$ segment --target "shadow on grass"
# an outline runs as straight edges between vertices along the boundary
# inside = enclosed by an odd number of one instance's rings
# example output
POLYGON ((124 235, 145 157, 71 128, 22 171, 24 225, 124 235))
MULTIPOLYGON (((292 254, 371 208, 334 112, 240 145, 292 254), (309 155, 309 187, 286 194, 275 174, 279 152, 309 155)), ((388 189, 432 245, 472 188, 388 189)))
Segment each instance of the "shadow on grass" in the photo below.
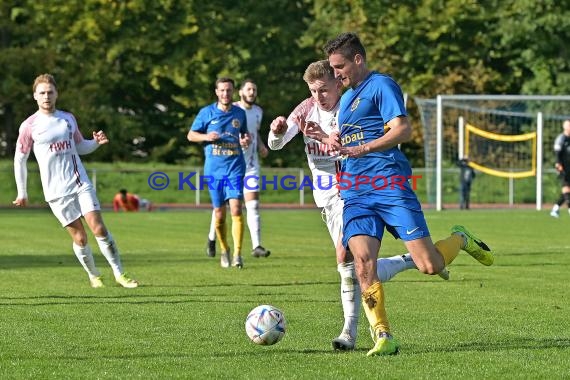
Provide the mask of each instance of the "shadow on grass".
MULTIPOLYGON (((47 267, 76 266, 80 265, 76 257, 70 249, 68 254, 57 255, 49 254, 32 254, 10 255, 0 255, 0 271, 4 270, 22 268, 47 267)), ((180 256, 156 255, 138 255, 135 253, 128 253, 127 260, 130 265, 140 265, 160 263, 162 264, 167 263, 171 264, 188 263, 188 264, 195 263, 207 262, 210 258, 195 255, 186 257, 180 256)), ((93 249, 93 254, 98 265, 107 263, 98 250, 93 249)), ((121 257, 125 258, 125 253, 121 253, 121 257)))
MULTIPOLYGON (((410 354, 445 352, 453 353, 458 352, 469 352, 476 351, 481 352, 500 351, 518 349, 536 349, 559 348, 570 348, 570 338, 560 338, 522 337, 520 338, 513 338, 503 342, 497 341, 484 341, 460 343, 442 347, 420 347, 416 345, 412 345, 408 352, 410 354)), ((406 351, 405 345, 402 350, 406 351)))
MULTIPOLYGON (((527 350, 562 349, 570 348, 570 339, 566 338, 539 338, 523 338, 515 339, 505 342, 472 342, 444 347, 435 347, 427 349, 410 349, 406 346, 401 347, 400 353, 395 357, 407 357, 419 354, 434 353, 442 353, 447 352, 451 353, 464 352, 497 352, 522 349, 527 350)), ((208 358, 212 357, 212 353, 206 353, 202 354, 194 352, 150 352, 148 353, 139 353, 116 355, 100 355, 101 358, 115 360, 157 358, 208 358)), ((340 355, 365 355, 369 348, 358 348, 352 351, 334 351, 331 349, 313 349, 309 348, 297 350, 277 347, 272 347, 271 352, 271 356, 282 355, 295 355, 299 354, 306 355, 329 355, 337 357, 340 355)), ((239 356, 244 357, 259 358, 260 352, 258 349, 242 350, 239 356)), ((69 355, 58 358, 68 360, 92 360, 92 356, 73 355, 69 355)), ((219 358, 227 357, 232 359, 236 357, 236 352, 216 352, 214 357, 219 358)), ((389 360, 395 356, 387 356, 385 360, 389 360)), ((383 357, 375 357, 375 361, 383 357)))
POLYGON ((71 266, 76 266, 80 264, 72 251, 69 255, 31 255, 27 254, 19 255, 4 255, 0 256, 0 270, 19 268, 48 267, 71 266))

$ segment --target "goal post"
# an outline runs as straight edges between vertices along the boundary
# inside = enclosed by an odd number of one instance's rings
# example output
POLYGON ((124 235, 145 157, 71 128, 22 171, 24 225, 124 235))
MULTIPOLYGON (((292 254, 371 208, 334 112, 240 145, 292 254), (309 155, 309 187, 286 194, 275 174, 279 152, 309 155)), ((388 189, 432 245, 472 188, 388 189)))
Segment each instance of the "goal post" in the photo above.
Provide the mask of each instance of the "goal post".
MULTIPOLYGON (((458 160, 474 154, 473 145, 469 146, 466 140, 476 138, 481 145, 479 156, 490 161, 486 165, 475 161, 473 166, 478 174, 472 189, 472 203, 501 204, 508 202, 510 206, 522 204, 535 205, 537 210, 542 210, 543 192, 543 179, 549 185, 556 181, 551 163, 555 162, 553 154, 545 156, 543 152, 552 152, 552 143, 561 130, 563 120, 569 118, 570 96, 542 95, 439 95, 434 99, 413 98, 420 113, 424 139, 425 171, 427 203, 439 211, 452 205, 458 197, 458 160), (545 161, 548 169, 543 168, 545 161)), ((550 185, 548 196, 554 197, 556 189, 550 185)))

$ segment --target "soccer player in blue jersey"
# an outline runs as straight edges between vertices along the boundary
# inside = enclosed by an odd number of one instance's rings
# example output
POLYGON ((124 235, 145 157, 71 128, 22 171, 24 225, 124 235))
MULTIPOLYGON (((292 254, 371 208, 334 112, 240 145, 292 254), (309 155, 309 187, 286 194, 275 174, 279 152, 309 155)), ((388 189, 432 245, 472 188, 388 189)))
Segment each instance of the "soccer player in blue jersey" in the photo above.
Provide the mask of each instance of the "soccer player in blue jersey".
POLYGON ((243 180, 246 166, 241 147, 247 147, 249 143, 246 115, 244 110, 232 104, 232 98, 235 86, 233 79, 224 77, 217 80, 215 86, 215 91, 218 101, 202 108, 194 120, 188 133, 187 137, 190 142, 200 142, 204 144, 205 159, 203 185, 208 187, 216 218, 215 224, 216 234, 222 251, 221 258, 221 267, 226 268, 230 267, 229 248, 226 235, 226 202, 228 202, 232 219, 233 257, 231 263, 232 267, 243 268, 243 260, 241 254, 244 226, 242 211, 243 189, 243 180))
POLYGON ((344 201, 343 218, 343 245, 349 247, 355 258, 357 276, 361 287, 364 310, 374 334, 375 345, 367 355, 389 355, 398 353, 399 345, 391 334, 384 304, 384 292, 376 271, 377 259, 385 227, 395 237, 403 240, 419 270, 428 274, 436 274, 453 261, 462 248, 484 265, 492 265, 493 257, 488 246, 462 226, 454 226, 450 237, 433 243, 419 202, 408 181, 412 174, 411 167, 405 155, 398 149, 398 145, 410 140, 412 132, 404 104, 401 89, 391 77, 368 69, 366 63, 366 51, 355 33, 343 33, 325 45, 324 49, 336 75, 347 89, 340 101, 338 123, 340 129, 338 142, 335 146, 345 158, 342 162, 339 177, 340 194, 344 201))

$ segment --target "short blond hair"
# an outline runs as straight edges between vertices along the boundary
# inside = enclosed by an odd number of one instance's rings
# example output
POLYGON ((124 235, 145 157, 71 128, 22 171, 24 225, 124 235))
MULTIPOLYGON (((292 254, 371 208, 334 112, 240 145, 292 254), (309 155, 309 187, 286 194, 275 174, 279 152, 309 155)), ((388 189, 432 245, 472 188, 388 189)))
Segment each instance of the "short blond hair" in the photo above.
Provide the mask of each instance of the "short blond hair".
POLYGON ((334 78, 334 70, 330 64, 328 60, 321 60, 311 63, 307 68, 303 76, 303 80, 308 83, 316 82, 316 80, 320 80, 330 78, 334 78))
POLYGON ((53 76, 50 74, 45 73, 40 75, 35 78, 33 86, 33 91, 35 92, 37 86, 41 83, 45 83, 52 84, 57 91, 57 85, 55 80, 53 76))

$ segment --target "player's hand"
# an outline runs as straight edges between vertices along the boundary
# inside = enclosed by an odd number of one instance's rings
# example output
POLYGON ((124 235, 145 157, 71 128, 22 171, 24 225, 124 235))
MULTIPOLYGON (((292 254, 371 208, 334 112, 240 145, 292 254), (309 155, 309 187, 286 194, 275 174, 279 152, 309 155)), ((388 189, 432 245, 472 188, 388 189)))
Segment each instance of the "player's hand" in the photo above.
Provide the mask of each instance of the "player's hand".
POLYGON ((93 133, 93 139, 100 145, 108 143, 109 141, 105 133, 101 130, 96 132, 94 130, 93 133))
POLYGON ((213 142, 214 141, 218 140, 220 137, 221 136, 217 133, 219 132, 210 132, 205 135, 205 141, 213 142))
POLYGON ((270 129, 274 134, 279 135, 280 135, 286 132, 287 128, 286 118, 282 116, 279 116, 272 121, 270 125, 270 129))
POLYGON ((268 155, 268 149, 264 144, 260 144, 259 149, 259 155, 263 158, 267 157, 268 155))
POLYGON ((341 155, 348 158, 357 158, 366 155, 369 151, 364 143, 363 145, 360 145, 348 147, 341 147, 339 150, 340 155, 341 155))
POLYGON ((335 151, 339 151, 342 147, 340 136, 340 133, 337 131, 333 131, 328 137, 328 144, 331 149, 335 151))
POLYGON ((27 199, 25 198, 17 198, 11 203, 14 205, 18 207, 26 207, 27 205, 27 199))
POLYGON ((299 126, 301 131, 304 135, 317 141, 322 141, 329 137, 322 129, 318 123, 311 121, 306 121, 299 118, 299 126))
POLYGON ((555 165, 555 169, 560 173, 562 173, 564 170, 563 166, 559 163, 556 163, 555 165))
POLYGON ((240 145, 243 147, 241 148, 247 149, 250 143, 250 137, 248 133, 245 133, 240 135, 240 145))

